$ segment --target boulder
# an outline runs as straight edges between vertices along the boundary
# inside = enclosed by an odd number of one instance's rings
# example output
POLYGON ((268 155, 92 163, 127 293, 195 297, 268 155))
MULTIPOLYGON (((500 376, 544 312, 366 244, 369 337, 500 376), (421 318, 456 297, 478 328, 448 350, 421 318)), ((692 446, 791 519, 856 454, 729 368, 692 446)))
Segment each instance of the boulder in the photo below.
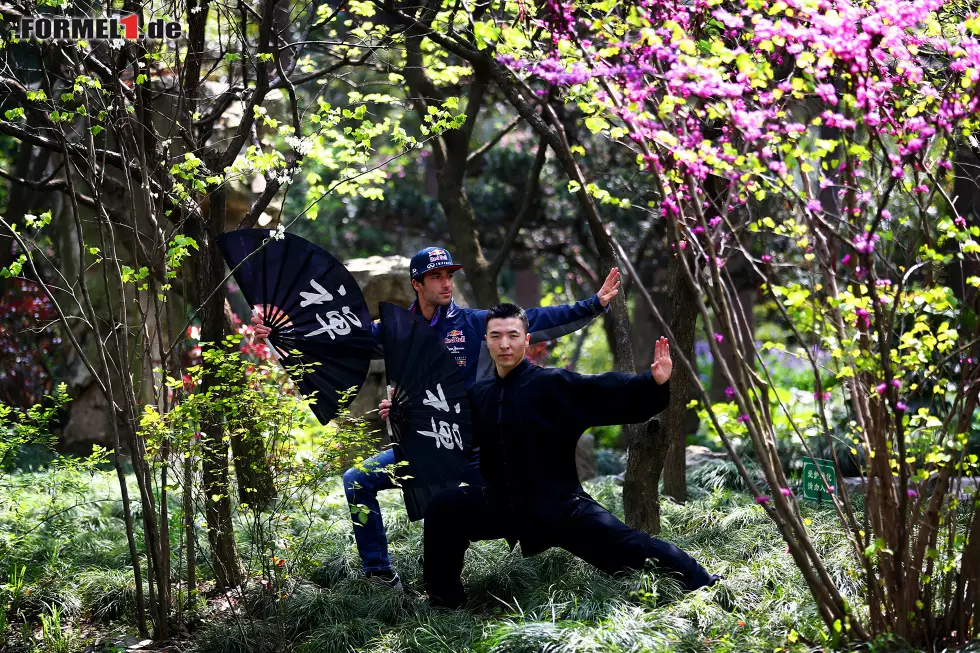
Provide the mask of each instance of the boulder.
POLYGON ((375 256, 347 261, 345 265, 357 282, 367 303, 372 319, 379 319, 378 303, 384 301, 407 307, 416 299, 409 278, 409 269, 410 259, 402 256, 375 256))
POLYGON ((585 481, 597 477, 597 457, 595 445, 595 437, 590 433, 585 433, 579 438, 576 448, 575 460, 579 481, 585 481))
POLYGON ((727 459, 727 453, 723 452, 715 452, 703 446, 691 445, 693 446, 687 446, 685 451, 686 465, 687 469, 695 468, 714 461, 727 459))
MULTIPOLYGON (((704 446, 692 445, 685 448, 686 469, 696 468, 717 460, 724 460, 728 458, 727 453, 723 452, 715 452, 704 446)), ((625 480, 625 472, 613 476, 617 484, 622 485, 625 480)))
MULTIPOLYGON (((948 496, 958 498, 961 502, 977 496, 980 491, 980 479, 972 477, 967 478, 963 478, 961 483, 959 482, 954 483, 949 489, 948 496)), ((864 477, 843 477, 843 483, 849 493, 865 494, 867 490, 868 479, 864 477)), ((931 493, 933 489, 936 476, 934 474, 927 483, 925 489, 926 492, 931 493)), ((922 492, 924 488, 920 487, 919 491, 922 492)))
MULTIPOLYGON (((409 278, 409 267, 410 259, 402 256, 375 256, 346 261, 345 265, 355 279, 363 294, 373 320, 379 319, 379 302, 383 301, 407 307, 416 299, 409 278)), ((384 362, 380 360, 373 360, 367 378, 356 398, 351 405, 351 413, 356 416, 365 416, 370 430, 375 431, 384 443, 388 442, 387 432, 376 410, 378 404, 384 397, 386 382, 384 362)))
POLYGON ((69 405, 69 416, 61 434, 59 448, 66 453, 84 455, 90 454, 93 444, 112 449, 111 429, 109 421, 110 413, 107 401, 97 383, 90 381, 87 385, 79 388, 78 393, 69 405))

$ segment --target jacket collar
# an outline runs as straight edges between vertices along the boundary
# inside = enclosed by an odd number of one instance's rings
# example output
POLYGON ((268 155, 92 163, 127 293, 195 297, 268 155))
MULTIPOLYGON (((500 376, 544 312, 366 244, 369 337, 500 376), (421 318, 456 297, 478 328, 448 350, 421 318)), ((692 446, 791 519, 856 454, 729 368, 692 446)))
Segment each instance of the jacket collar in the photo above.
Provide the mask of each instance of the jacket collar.
MULTIPOLYGON (((453 299, 450 303, 448 306, 440 307, 435 313, 429 323, 430 326, 434 326, 441 320, 447 317, 453 318, 460 309, 453 299)), ((418 301, 416 298, 409 307, 410 311, 421 314, 421 313, 418 307, 418 301)))
POLYGON ((493 366, 493 372, 495 381, 499 383, 504 383, 511 382, 525 372, 529 368, 531 367, 531 364, 525 357, 514 369, 501 379, 497 372, 496 365, 493 366))

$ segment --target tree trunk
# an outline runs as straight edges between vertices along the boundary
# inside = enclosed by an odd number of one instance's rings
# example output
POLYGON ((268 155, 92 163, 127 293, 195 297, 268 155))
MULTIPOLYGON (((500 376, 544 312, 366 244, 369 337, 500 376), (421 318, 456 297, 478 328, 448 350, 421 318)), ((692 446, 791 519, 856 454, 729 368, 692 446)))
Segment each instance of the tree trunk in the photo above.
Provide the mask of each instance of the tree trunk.
MULTIPOLYGON (((738 289, 738 298, 745 311, 747 325, 743 325, 740 320, 738 324, 741 339, 744 344, 742 351, 749 361, 755 359, 754 323, 753 308, 758 298, 758 288, 756 284, 738 289)), ((712 402, 727 402, 732 400, 726 394, 727 383, 724 378, 721 365, 713 365, 710 390, 709 394, 712 402)), ((736 369, 736 364, 733 343, 725 339, 718 344, 725 362, 729 369, 736 369)), ((737 307, 733 307, 733 311, 737 311, 737 307)), ((712 333, 707 337, 713 337, 712 333)))
POLYGON ((453 253, 457 255, 472 289, 477 306, 488 308, 500 302, 496 282, 490 272, 490 265, 484 256, 476 226, 475 214, 462 186, 462 175, 446 174, 445 168, 438 173, 439 185, 439 199, 449 224, 454 249, 453 253))
POLYGON ((534 267, 530 255, 519 255, 512 259, 511 268, 513 272, 514 286, 513 291, 514 301, 524 309, 539 307, 541 302, 541 276, 534 267))
MULTIPOLYGON (((686 435, 698 432, 699 420, 696 409, 686 407, 681 425, 668 447, 662 470, 664 486, 664 494, 681 503, 686 501, 686 435)), ((664 334, 646 301, 637 301, 632 327, 633 344, 639 371, 652 361, 655 341, 664 334)), ((671 311, 683 310, 678 306, 678 297, 670 297, 667 286, 668 269, 652 260, 638 271, 642 282, 657 305, 663 307, 671 306, 671 311)), ((684 405, 697 396, 697 386, 694 378, 688 380, 684 396, 684 405)), ((679 388, 678 377, 672 377, 672 388, 679 388)), ((689 358, 697 372, 696 359, 690 354, 689 358)), ((698 319, 693 301, 688 310, 695 311, 694 320, 698 319)), ((671 342, 672 351, 680 344, 671 342)))
MULTIPOLYGON (((659 483, 671 446, 680 451, 679 466, 676 458, 672 459, 671 480, 670 496, 677 495, 686 500, 686 483, 684 472, 685 423, 687 415, 687 389, 691 381, 685 369, 679 365, 674 365, 671 377, 671 396, 667 411, 647 424, 642 436, 630 442, 623 493, 626 523, 656 536, 660 530, 659 483)), ((680 259, 671 259, 668 271, 667 296, 672 309, 669 326, 679 341, 670 343, 672 351, 682 352, 691 361, 693 357, 697 311, 695 301, 684 280, 680 259)))
POLYGON ((245 504, 258 511, 266 510, 276 497, 276 490, 266 451, 265 443, 259 425, 253 423, 247 434, 233 433, 230 438, 233 462, 238 483, 238 494, 240 503, 245 504))
MULTIPOLYGON (((471 286, 478 306, 489 307, 499 302, 495 275, 485 257, 480 243, 475 215, 464 188, 464 182, 470 148, 469 143, 488 85, 486 75, 477 73, 469 85, 467 95, 466 120, 460 128, 447 130, 438 137, 431 139, 432 155, 437 168, 438 198, 448 222, 453 244, 453 252, 464 267, 465 275, 471 286)), ((429 106, 440 106, 446 100, 445 95, 426 74, 422 51, 422 34, 409 32, 406 39, 406 65, 403 72, 414 100, 415 109, 421 120, 426 118, 429 106)), ((434 18, 438 3, 434 0, 423 3, 421 20, 428 28, 434 18)))
POLYGON ((190 609, 194 609, 196 598, 196 557, 197 553, 196 542, 195 516, 196 512, 193 496, 194 474, 192 458, 188 457, 184 460, 183 515, 186 544, 186 599, 190 609))
MULTIPOLYGON (((228 447, 224 439, 225 431, 221 414, 210 412, 202 418, 202 484, 209 541, 211 545, 217 589, 229 589, 241 584, 241 576, 232 522, 229 480, 228 447)), ((204 225, 193 219, 188 223, 198 227, 192 235, 199 245, 197 284, 198 296, 201 307, 201 341, 221 346, 225 333, 224 321, 225 292, 223 287, 224 264, 215 239, 224 225, 226 193, 219 187, 211 193, 204 225)), ((202 380, 201 392, 207 396, 221 382, 211 374, 205 374, 202 380)))
MULTIPOLYGON (((963 549, 961 576, 960 582, 963 588, 962 602, 953 602, 957 619, 956 628, 963 642, 980 632, 980 510, 974 510, 972 521, 963 549), (968 625, 971 620, 973 624, 971 633, 968 625)), ((977 187, 980 177, 977 171, 980 159, 975 153, 961 146, 956 155, 953 172, 955 176, 953 194, 956 213, 967 221, 968 226, 976 226, 980 221, 980 194, 977 187)), ((974 257, 959 258, 954 256, 945 271, 948 285, 962 306, 964 313, 963 322, 977 332, 980 321, 980 290, 966 283, 967 278, 980 275, 980 265, 974 257)), ((977 391, 974 390, 961 414, 971 415, 977 403, 977 391)), ((980 357, 980 343, 974 342, 967 356, 975 360, 980 357)))
POLYGON ((687 416, 692 411, 686 408, 686 400, 680 427, 671 438, 671 442, 667 451, 663 467, 664 495, 671 497, 676 503, 684 503, 687 499, 686 472, 686 438, 687 432, 684 428, 687 416))

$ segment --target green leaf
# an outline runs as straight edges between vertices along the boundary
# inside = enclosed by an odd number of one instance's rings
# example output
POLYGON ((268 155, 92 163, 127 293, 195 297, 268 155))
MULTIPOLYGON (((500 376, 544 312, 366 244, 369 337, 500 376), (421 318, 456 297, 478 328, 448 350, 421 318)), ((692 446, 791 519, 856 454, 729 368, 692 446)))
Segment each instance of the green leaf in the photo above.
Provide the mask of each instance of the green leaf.
POLYGON ((588 129, 594 134, 609 128, 610 124, 601 116, 593 115, 586 118, 585 123, 588 129))

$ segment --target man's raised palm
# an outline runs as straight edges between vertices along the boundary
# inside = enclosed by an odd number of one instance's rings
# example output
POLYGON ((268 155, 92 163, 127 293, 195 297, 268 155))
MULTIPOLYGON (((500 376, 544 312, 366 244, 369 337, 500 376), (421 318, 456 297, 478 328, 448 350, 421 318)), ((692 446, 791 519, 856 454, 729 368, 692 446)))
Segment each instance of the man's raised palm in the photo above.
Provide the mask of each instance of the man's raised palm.
POLYGON ((664 383, 670 378, 672 370, 672 361, 670 357, 669 343, 666 337, 660 337, 655 345, 654 361, 650 369, 655 380, 659 385, 664 383))
POLYGON ((604 309, 608 305, 614 296, 618 294, 621 281, 619 270, 616 266, 610 270, 605 280, 603 285, 599 290, 597 294, 601 305, 604 309))

